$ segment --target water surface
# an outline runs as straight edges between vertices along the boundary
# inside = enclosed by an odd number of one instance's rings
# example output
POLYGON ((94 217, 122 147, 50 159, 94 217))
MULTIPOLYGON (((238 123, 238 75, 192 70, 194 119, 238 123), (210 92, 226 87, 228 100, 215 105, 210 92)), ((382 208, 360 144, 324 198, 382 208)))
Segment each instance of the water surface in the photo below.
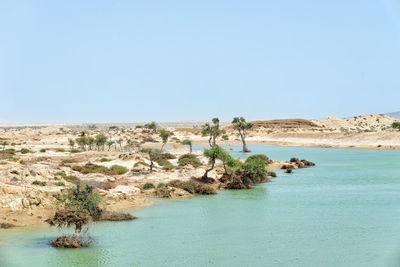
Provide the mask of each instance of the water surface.
MULTIPOLYGON (((400 244, 400 151, 386 151, 256 146, 250 146, 254 153, 264 153, 273 159, 286 160, 293 156, 317 162, 317 167, 295 170, 293 174, 278 173, 278 177, 271 182, 257 186, 250 190, 221 192, 217 195, 178 200, 157 200, 157 205, 131 211, 140 219, 129 222, 91 224, 90 233, 96 242, 88 249, 53 249, 46 244, 63 232, 56 229, 14 229, 0 232, 0 254, 0 266, 242 266, 399 266, 400 244)), ((234 157, 244 157, 239 147, 233 147, 234 157)))

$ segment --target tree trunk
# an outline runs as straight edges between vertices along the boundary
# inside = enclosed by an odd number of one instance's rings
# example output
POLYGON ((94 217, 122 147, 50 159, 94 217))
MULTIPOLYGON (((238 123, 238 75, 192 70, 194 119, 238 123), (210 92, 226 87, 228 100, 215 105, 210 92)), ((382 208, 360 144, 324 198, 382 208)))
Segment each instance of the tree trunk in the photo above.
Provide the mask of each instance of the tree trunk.
POLYGON ((247 153, 250 152, 251 152, 247 147, 245 140, 245 133, 243 130, 243 134, 241 131, 240 134, 242 140, 243 146, 243 152, 247 153))
POLYGON ((164 147, 166 143, 163 143, 161 148, 160 151, 161 152, 162 152, 164 147))
POLYGON ((215 163, 217 161, 213 160, 212 165, 210 169, 207 169, 202 178, 203 179, 207 179, 208 177, 208 172, 212 171, 214 169, 215 163))
POLYGON ((75 231, 73 235, 73 239, 75 242, 79 242, 79 237, 82 227, 82 225, 80 224, 76 224, 76 226, 75 231))
POLYGON ((190 153, 192 153, 192 144, 190 144, 190 153))

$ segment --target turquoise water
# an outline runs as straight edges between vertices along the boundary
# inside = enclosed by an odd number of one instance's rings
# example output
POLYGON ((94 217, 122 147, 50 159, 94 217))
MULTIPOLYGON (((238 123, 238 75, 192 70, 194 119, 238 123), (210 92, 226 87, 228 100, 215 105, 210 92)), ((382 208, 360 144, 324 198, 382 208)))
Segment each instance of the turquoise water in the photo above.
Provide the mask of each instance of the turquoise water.
MULTIPOLYGON (((312 168, 297 170, 292 174, 278 173, 278 177, 271 182, 257 186, 250 190, 221 192, 217 195, 180 200, 157 200, 157 205, 131 211, 140 218, 131 222, 104 223, 92 224, 90 234, 96 240, 90 248, 76 250, 50 248, 47 243, 62 233, 56 229, 16 229, 0 231, 0 261, 0 266, 242 266, 400 266, 400 151, 384 151, 252 146, 253 153, 264 153, 274 159, 286 160, 293 156, 314 161, 318 165, 312 168)), ((233 156, 243 156, 238 147, 234 147, 233 156)))

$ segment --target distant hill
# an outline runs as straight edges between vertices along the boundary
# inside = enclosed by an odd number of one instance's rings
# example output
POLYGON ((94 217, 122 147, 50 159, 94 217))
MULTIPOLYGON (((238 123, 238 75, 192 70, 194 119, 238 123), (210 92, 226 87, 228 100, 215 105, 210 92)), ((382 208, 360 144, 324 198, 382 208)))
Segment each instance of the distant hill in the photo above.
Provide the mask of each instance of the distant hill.
POLYGON ((389 116, 397 119, 400 118, 400 111, 396 112, 387 113, 384 115, 388 115, 389 116))

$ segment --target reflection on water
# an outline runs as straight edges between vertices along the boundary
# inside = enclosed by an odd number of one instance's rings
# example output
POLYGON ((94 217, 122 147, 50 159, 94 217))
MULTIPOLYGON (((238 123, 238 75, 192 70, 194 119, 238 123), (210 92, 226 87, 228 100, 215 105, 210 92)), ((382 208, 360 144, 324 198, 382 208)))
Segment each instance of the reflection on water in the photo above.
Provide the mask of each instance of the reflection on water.
MULTIPOLYGON (((382 151, 294 148, 286 148, 266 146, 252 146, 253 153, 264 153, 275 159, 288 159, 293 156, 311 160, 319 164, 313 168, 297 170, 291 176, 278 172, 278 177, 268 183, 256 186, 250 190, 224 191, 217 195, 178 200, 156 200, 159 204, 133 211, 140 218, 133 221, 96 223, 91 225, 90 232, 95 241, 89 249, 56 249, 46 246, 48 242, 62 233, 55 228, 15 229, 0 232, 0 241, 6 244, 0 247, 0 266, 210 266, 394 266, 399 266, 400 220, 400 151, 382 151)), ((234 147, 233 156, 240 156, 239 147, 234 147)))

